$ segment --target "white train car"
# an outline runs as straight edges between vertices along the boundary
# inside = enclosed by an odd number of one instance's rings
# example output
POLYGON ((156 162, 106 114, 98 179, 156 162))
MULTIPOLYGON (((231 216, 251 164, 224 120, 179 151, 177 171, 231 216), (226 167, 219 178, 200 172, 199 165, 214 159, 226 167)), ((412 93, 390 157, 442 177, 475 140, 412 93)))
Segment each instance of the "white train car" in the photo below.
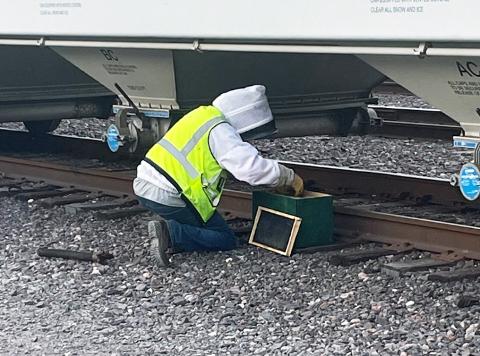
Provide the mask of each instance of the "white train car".
MULTIPOLYGON (((111 0, 24 0, 5 2, 2 7, 2 20, 0 24, 0 44, 43 46, 50 47, 111 90, 122 96, 118 86, 142 109, 175 109, 209 99, 224 89, 252 82, 266 82, 273 100, 298 100, 299 105, 312 104, 312 111, 338 109, 333 103, 344 98, 343 107, 356 107, 355 102, 368 103, 365 95, 375 83, 384 78, 377 71, 389 77, 443 111, 461 124, 465 135, 457 139, 458 145, 475 147, 480 136, 480 29, 476 19, 480 3, 470 0, 300 0, 294 2, 269 0, 222 1, 218 0, 138 0, 134 2, 111 0)), ((142 122, 133 125, 130 134, 138 141, 148 139, 141 134, 153 126, 142 122)))

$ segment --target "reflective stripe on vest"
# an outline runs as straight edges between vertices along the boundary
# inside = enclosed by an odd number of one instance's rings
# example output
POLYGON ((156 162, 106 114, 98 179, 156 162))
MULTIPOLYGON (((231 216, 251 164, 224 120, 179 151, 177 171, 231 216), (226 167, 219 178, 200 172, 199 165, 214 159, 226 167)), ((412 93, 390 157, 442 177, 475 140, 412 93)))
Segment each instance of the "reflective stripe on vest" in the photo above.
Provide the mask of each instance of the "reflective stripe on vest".
POLYGON ((190 140, 184 147, 181 152, 186 156, 187 156, 198 143, 203 136, 211 129, 218 124, 223 122, 227 122, 223 116, 221 117, 216 117, 206 122, 195 132, 190 140))
POLYGON ((190 163, 187 159, 186 155, 176 149, 169 141, 165 139, 158 142, 159 145, 163 147, 167 151, 174 157, 177 159, 177 160, 184 168, 190 176, 192 178, 193 178, 197 177, 199 173, 197 171, 190 163))
POLYGON ((211 153, 208 142, 209 132, 217 125, 226 121, 221 112, 212 106, 204 106, 196 109, 187 114, 174 125, 161 140, 150 149, 145 157, 159 167, 180 187, 182 195, 187 198, 205 222, 212 216, 219 201, 225 179, 225 174, 211 153))

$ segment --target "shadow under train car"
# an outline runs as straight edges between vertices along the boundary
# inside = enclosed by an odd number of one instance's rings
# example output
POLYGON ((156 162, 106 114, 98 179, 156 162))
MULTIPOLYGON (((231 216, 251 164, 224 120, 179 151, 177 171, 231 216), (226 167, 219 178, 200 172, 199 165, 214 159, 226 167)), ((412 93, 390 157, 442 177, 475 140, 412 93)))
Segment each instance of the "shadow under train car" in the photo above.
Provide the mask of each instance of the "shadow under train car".
POLYGON ((37 134, 53 131, 59 124, 61 119, 76 119, 92 117, 105 118, 111 116, 115 95, 102 85, 50 49, 43 47, 17 46, 0 46, 0 123, 9 122, 23 122, 30 132, 37 134))
POLYGON ((173 51, 177 99, 181 109, 190 109, 210 101, 223 92, 240 87, 259 83, 265 85, 278 130, 277 136, 301 136, 326 134, 333 135, 346 135, 350 133, 364 133, 369 130, 370 120, 367 110, 367 104, 372 104, 378 101, 370 96, 373 89, 384 80, 385 76, 353 55, 277 53, 231 52, 206 52, 199 54, 192 51, 173 51))

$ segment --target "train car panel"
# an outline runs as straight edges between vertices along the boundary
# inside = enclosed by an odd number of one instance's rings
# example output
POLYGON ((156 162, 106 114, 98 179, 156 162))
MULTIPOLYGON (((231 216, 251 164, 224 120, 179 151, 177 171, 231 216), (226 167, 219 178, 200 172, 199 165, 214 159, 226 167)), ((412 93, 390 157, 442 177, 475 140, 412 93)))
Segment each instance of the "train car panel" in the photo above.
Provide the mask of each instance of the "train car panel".
POLYGON ((134 2, 120 2, 114 0, 23 0, 19 1, 5 1, 2 5, 2 21, 0 25, 0 34, 8 35, 63 36, 94 37, 189 38, 275 40, 321 40, 400 41, 409 40, 448 41, 480 41, 480 29, 477 24, 477 15, 480 4, 471 0, 405 0, 401 1, 375 0, 299 0, 295 1, 257 0, 232 1, 210 0, 138 0, 134 2))
POLYGON ((446 113, 460 123, 466 136, 480 137, 480 58, 464 57, 427 57, 423 58, 403 56, 361 56, 364 60, 395 81, 408 89, 418 96, 423 98, 432 105, 446 113))
POLYGON ((128 105, 128 102, 118 90, 115 85, 119 85, 139 107, 177 109, 176 95, 173 58, 172 51, 166 50, 159 50, 112 48, 90 48, 56 47, 55 51, 118 95, 122 100, 123 104, 128 105))

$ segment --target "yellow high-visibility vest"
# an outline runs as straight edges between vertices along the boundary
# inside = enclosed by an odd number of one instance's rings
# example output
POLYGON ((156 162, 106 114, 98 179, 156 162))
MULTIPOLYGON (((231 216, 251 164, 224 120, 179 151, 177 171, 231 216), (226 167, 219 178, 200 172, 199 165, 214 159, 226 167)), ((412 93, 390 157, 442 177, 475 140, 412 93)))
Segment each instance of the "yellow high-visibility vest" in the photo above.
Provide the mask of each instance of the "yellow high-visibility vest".
POLYGON ((209 145, 209 135, 212 129, 219 124, 227 121, 219 110, 212 106, 202 106, 185 115, 166 133, 164 137, 151 148, 144 159, 153 166, 171 182, 188 202, 194 207, 203 221, 208 221, 215 211, 220 199, 226 179, 226 173, 220 166, 211 152, 209 145))

